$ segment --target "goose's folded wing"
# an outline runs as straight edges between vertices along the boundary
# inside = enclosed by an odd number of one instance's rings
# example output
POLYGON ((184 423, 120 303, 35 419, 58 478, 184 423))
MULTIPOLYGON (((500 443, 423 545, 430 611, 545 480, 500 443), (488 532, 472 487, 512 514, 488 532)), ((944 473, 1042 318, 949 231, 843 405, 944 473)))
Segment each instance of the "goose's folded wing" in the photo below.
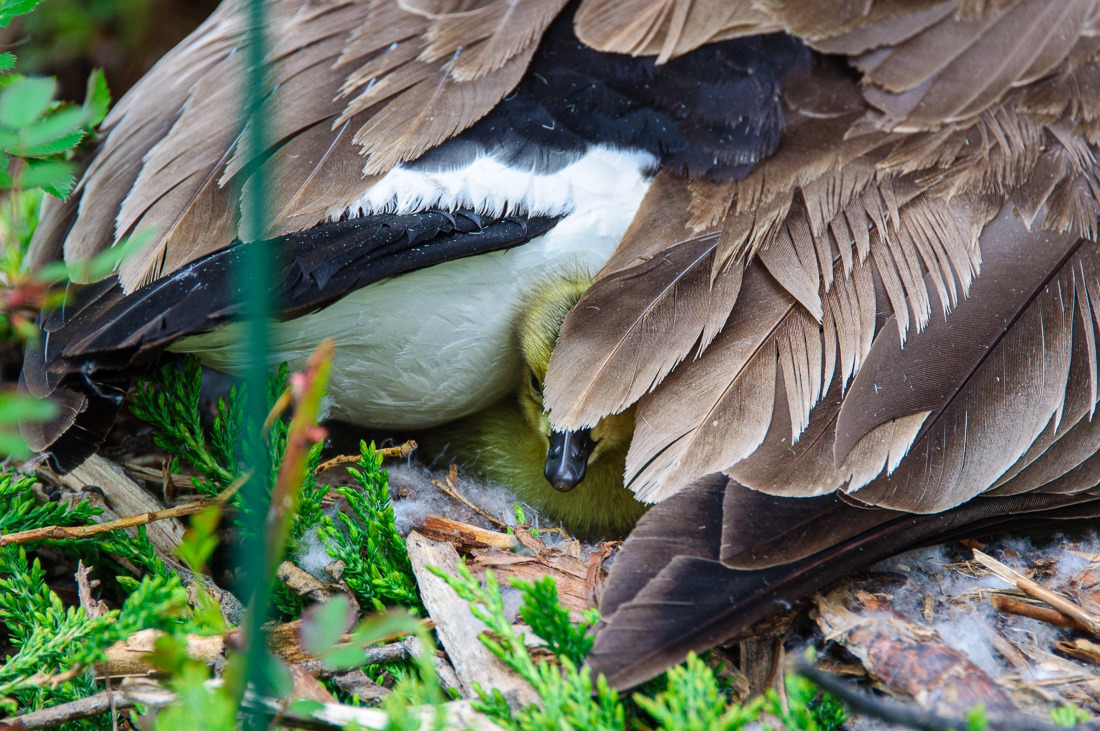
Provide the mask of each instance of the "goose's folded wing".
MULTIPOLYGON (((299 1, 273 4, 267 33, 273 40, 266 69, 274 90, 266 102, 274 170, 272 235, 304 230, 343 210, 367 191, 379 174, 466 129, 493 108, 520 81, 544 31, 565 3, 497 0, 438 15, 410 12, 395 2, 348 0, 314 3, 299 1)), ((106 118, 101 147, 74 193, 80 212, 70 229, 45 224, 33 244, 32 261, 48 261, 64 236, 65 259, 80 262, 138 230, 153 231, 154 240, 123 264, 118 275, 127 292, 223 247, 236 237, 237 189, 255 163, 246 157, 238 132, 246 16, 240 3, 224 3, 212 17, 162 60, 106 118)))
POLYGON ((748 490, 736 482, 711 475, 647 512, 617 555, 601 606, 603 616, 588 663, 594 671, 605 675, 614 688, 634 687, 683 659, 689 651, 703 651, 736 637, 759 621, 787 609, 841 577, 908 548, 960 537, 1041 524, 1045 521, 1095 519, 1100 513, 1100 500, 1090 496, 1032 495, 978 499, 939 514, 915 516, 891 511, 853 507, 832 496, 814 499, 741 497, 748 490), (771 560, 751 557, 748 568, 727 565, 721 558, 731 539, 718 525, 733 520, 741 527, 736 540, 741 546, 761 546, 771 560), (751 521, 729 513, 750 503, 771 510, 777 518, 799 516, 790 526, 770 518, 768 512, 756 513, 751 521))
MULTIPOLYGON (((1100 203, 1096 150, 1078 121, 1023 111, 1034 89, 1016 89, 975 121, 912 134, 864 129, 855 85, 822 60, 811 77, 821 84, 816 99, 801 94, 777 151, 736 184, 689 187, 691 202, 655 187, 656 199, 640 214, 665 223, 631 231, 619 251, 567 318, 548 372, 545 401, 558 428, 577 428, 636 404, 638 417, 626 479, 641 498, 657 502, 714 470, 728 472, 752 488, 780 494, 810 496, 845 489, 869 504, 926 512, 952 507, 1028 467, 1029 485, 1055 470, 1053 458, 1039 461, 1041 449, 1064 437, 1063 409, 1073 424, 1092 411, 1095 371, 1091 252, 1100 203), (1029 407, 1029 419, 1005 450, 994 446, 1013 417, 1029 407), (949 468, 932 441, 960 435, 964 423, 970 440, 956 439, 946 451, 957 464, 949 468), (935 488, 921 461, 937 464, 954 487, 935 488), (1021 397, 997 400, 995 385, 1008 378, 1021 397), (654 281, 676 283, 677 296, 671 305, 654 281), (697 288, 687 262, 710 271, 697 288), (1062 305, 1081 314, 1079 326, 1059 315, 1062 305)), ((1063 473, 1094 443, 1083 426, 1055 450, 1063 473)))

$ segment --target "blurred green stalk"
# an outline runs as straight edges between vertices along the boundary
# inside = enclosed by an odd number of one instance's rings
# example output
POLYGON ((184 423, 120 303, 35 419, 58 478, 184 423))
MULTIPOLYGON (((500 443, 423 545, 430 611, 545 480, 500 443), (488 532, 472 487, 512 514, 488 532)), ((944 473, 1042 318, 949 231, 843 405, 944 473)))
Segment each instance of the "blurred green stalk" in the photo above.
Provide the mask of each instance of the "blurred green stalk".
MULTIPOLYGON (((264 241, 266 230, 266 174, 262 162, 266 149, 267 125, 262 111, 267 93, 265 21, 265 0, 248 0, 248 24, 244 54, 246 69, 241 144, 246 146, 246 158, 255 163, 241 190, 243 255, 237 276, 244 278, 242 312, 249 345, 245 370, 248 393, 246 441, 252 446, 244 452, 253 462, 253 477, 243 488, 244 512, 251 524, 242 533, 262 537, 265 517, 268 511, 267 483, 271 469, 262 434, 262 426, 266 418, 265 399, 269 349, 268 321, 274 305, 270 285, 273 268, 271 247, 264 241)), ((265 577, 265 552, 262 547, 238 544, 236 559, 244 597, 249 598, 245 632, 246 644, 238 687, 234 688, 238 704, 247 686, 264 697, 270 695, 270 675, 262 625, 268 617, 272 587, 265 577)), ((263 711, 252 711, 252 728, 266 727, 268 719, 258 716, 263 711)))

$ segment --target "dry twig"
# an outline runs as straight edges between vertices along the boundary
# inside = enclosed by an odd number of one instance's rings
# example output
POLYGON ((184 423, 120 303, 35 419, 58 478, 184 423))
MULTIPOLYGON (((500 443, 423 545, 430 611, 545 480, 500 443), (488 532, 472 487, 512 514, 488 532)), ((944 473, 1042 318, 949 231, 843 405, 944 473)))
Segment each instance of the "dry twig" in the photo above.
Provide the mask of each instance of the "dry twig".
POLYGON ((114 692, 105 691, 94 695, 6 719, 0 720, 0 731, 25 731, 55 727, 70 722, 99 715, 111 711, 125 710, 135 707, 134 702, 114 692))
POLYGON ((466 498, 457 488, 458 469, 456 465, 451 465, 448 475, 443 482, 433 479, 432 483, 446 495, 459 502, 500 530, 507 530, 508 526, 498 518, 466 498))
POLYGON ((1084 625, 1056 610, 1017 600, 1001 594, 992 594, 991 599, 992 606, 999 612, 1025 617, 1057 626, 1086 631, 1088 630, 1084 625))
MULTIPOLYGON (((397 447, 388 447, 376 450, 378 454, 385 458, 405 458, 418 448, 417 441, 410 440, 397 447)), ((357 464, 362 457, 359 455, 339 455, 320 464, 315 471, 317 475, 334 468, 351 464, 357 464)))
POLYGON ((163 520, 183 517, 197 513, 212 505, 221 505, 230 499, 250 477, 250 471, 237 479, 215 498, 200 500, 174 507, 124 517, 117 520, 83 526, 47 526, 0 536, 0 547, 38 540, 57 539, 81 539, 111 531, 132 528, 163 520))
POLYGON ((1063 595, 1048 589, 981 551, 974 549, 975 559, 992 573, 1003 581, 1018 588, 1027 595, 1046 604, 1079 624, 1090 633, 1100 636, 1100 617, 1093 614, 1063 595))

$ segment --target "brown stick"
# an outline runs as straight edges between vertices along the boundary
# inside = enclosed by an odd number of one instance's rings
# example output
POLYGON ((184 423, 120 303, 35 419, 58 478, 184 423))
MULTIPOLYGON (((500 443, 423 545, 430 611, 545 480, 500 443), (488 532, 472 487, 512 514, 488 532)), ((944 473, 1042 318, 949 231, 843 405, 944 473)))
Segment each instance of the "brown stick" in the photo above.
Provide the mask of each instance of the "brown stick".
POLYGON ((1027 595, 1044 603, 1080 624, 1085 630, 1100 637, 1100 618, 1081 607, 1065 596, 1050 590, 1031 580, 1002 563, 978 550, 974 550, 975 559, 1002 580, 1017 587, 1027 595))
POLYGON ((991 598, 992 605, 997 611, 1033 619, 1057 626, 1081 630, 1087 630, 1084 626, 1054 609, 1038 606, 1010 598, 1002 595, 994 594, 991 598))
POLYGON ((69 722, 102 714, 113 710, 126 710, 134 707, 134 702, 116 693, 110 693, 105 691, 94 695, 6 719, 0 720, 0 731, 9 731, 51 728, 69 722))
POLYGON ((451 465, 449 473, 444 482, 433 479, 432 484, 451 498, 461 503, 486 520, 495 527, 501 530, 507 530, 508 526, 498 518, 474 503, 463 495, 457 488, 457 480, 458 472, 457 465, 451 465))
POLYGON ((0 536, 0 547, 37 540, 56 539, 81 539, 107 532, 135 527, 167 519, 183 517, 197 513, 210 506, 224 504, 248 480, 250 472, 238 478, 227 488, 214 499, 205 499, 161 510, 123 517, 117 520, 84 526, 47 526, 0 536))
MULTIPOLYGON (((380 454, 384 458, 402 458, 406 457, 418 448, 417 441, 410 440, 397 447, 388 447, 377 450, 377 454, 380 454)), ((358 463, 361 457, 360 455, 340 455, 320 464, 315 470, 315 474, 319 474, 323 472, 340 466, 358 463)))
POLYGON ((428 516, 417 530, 422 534, 435 541, 443 541, 459 545, 466 549, 475 548, 496 548, 502 550, 510 550, 517 547, 519 543, 514 535, 493 531, 439 516, 428 516))

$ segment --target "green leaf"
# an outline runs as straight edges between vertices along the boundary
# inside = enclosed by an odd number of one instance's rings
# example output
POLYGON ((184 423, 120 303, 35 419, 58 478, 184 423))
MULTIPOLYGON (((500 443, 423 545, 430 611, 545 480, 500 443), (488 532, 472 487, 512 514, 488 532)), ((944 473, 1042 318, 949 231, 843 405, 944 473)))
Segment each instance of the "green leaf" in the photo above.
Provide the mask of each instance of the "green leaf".
POLYGON ((221 507, 217 505, 212 505, 191 516, 190 528, 185 532, 184 539, 176 549, 177 553, 193 572, 200 573, 218 544, 216 529, 221 517, 221 507))
POLYGON ((70 175, 65 179, 59 181, 55 184, 51 184, 42 186, 43 190, 52 196, 60 200, 66 200, 71 192, 75 184, 75 177, 70 175))
POLYGON ((301 627, 301 638, 303 647, 311 654, 324 659, 333 651, 337 642, 354 619, 354 615, 347 597, 343 595, 336 595, 323 605, 315 606, 308 611, 301 627))
POLYGON ((19 141, 14 151, 23 156, 43 156, 65 151, 76 145, 85 135, 84 125, 88 114, 82 107, 65 106, 40 119, 32 126, 20 129, 19 141))
POLYGON ((17 58, 11 53, 0 53, 0 74, 11 70, 14 66, 17 58))
POLYGON ((56 405, 50 401, 36 398, 26 394, 5 393, 0 395, 0 423, 14 423, 18 421, 44 421, 52 417, 56 412, 56 405))
POLYGON ((14 151, 22 157, 45 157, 65 152, 74 148, 79 144, 86 134, 83 130, 76 130, 51 139, 38 139, 32 143, 22 142, 14 151))
POLYGON ((34 9, 41 0, 0 0, 0 28, 7 27, 15 16, 27 13, 34 9))
POLYGON ((30 159, 25 161, 25 165, 17 178, 17 185, 25 190, 38 188, 47 189, 51 188, 65 191, 65 195, 57 196, 64 198, 73 183, 74 166, 66 162, 55 160, 40 160, 30 159))
POLYGON ((88 115, 86 123, 90 129, 97 127, 103 120, 107 114, 111 101, 111 96, 103 70, 98 68, 93 70, 88 80, 85 100, 83 106, 88 115))
POLYGON ((32 454, 19 433, 2 430, 0 430, 0 456, 9 456, 19 459, 23 459, 32 454))
POLYGON ((313 714, 324 709, 326 705, 316 700, 302 698, 292 701, 287 710, 290 714, 295 715, 300 717, 311 718, 313 714))
POLYGON ((396 612, 389 612, 384 614, 374 616, 361 622, 354 632, 353 642, 366 646, 376 643, 386 638, 403 634, 412 635, 418 632, 420 625, 414 617, 406 613, 396 612))
POLYGON ((0 93, 0 124, 11 129, 21 129, 28 126, 43 114, 53 99, 56 88, 56 80, 48 77, 29 77, 20 79, 0 93))

